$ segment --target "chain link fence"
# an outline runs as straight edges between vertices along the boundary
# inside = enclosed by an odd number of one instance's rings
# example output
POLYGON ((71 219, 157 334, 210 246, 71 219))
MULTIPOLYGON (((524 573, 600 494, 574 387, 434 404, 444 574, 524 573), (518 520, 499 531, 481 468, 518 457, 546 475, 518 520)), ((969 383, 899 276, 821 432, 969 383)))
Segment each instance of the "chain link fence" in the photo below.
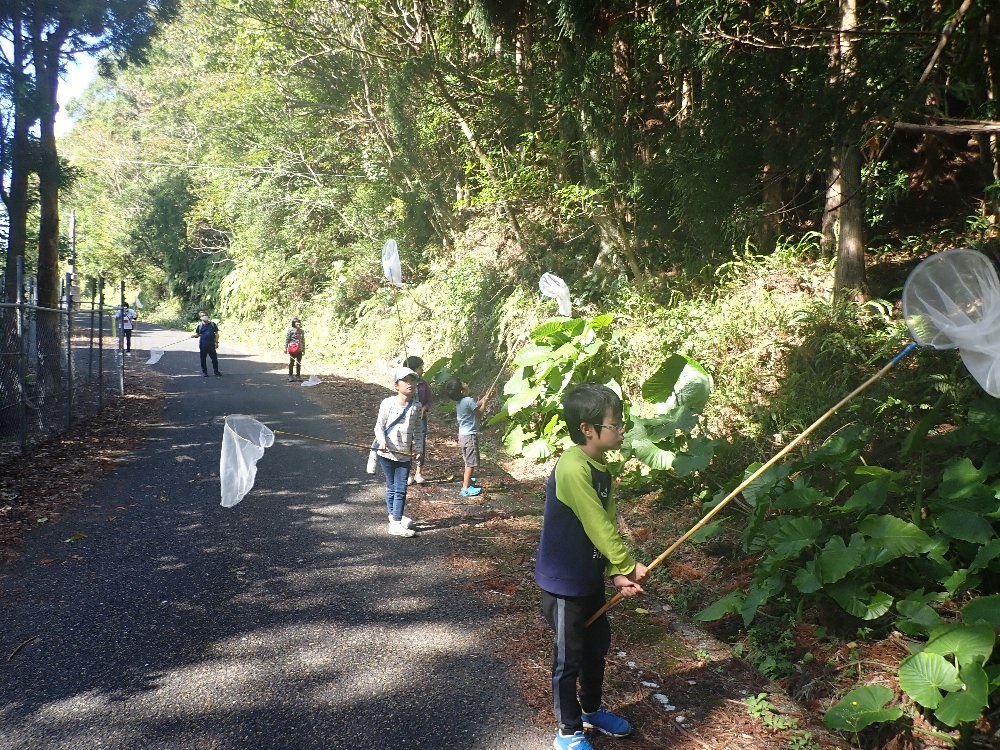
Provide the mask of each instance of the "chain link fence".
MULTIPOLYGON (((115 320, 116 308, 103 304, 103 285, 94 282, 89 300, 75 300, 71 294, 64 293, 60 308, 49 308, 23 301, 0 303, 0 458, 19 452, 62 433, 76 421, 98 413, 108 401, 124 392, 125 364, 115 320)), ((33 299, 30 285, 24 299, 33 299)))

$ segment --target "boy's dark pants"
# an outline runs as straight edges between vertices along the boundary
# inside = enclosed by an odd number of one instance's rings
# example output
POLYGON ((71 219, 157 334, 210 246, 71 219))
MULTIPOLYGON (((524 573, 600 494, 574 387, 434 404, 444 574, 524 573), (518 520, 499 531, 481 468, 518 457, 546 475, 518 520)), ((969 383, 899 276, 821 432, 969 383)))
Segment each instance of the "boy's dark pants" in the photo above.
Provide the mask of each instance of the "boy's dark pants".
POLYGON ((609 620, 605 614, 589 627, 584 626, 585 621, 605 604, 604 591, 589 597, 564 597, 542 591, 542 607, 545 618, 555 633, 552 669, 552 684, 555 716, 563 733, 568 734, 582 730, 581 709, 589 713, 601 707, 606 654, 609 650, 611 640, 609 620))

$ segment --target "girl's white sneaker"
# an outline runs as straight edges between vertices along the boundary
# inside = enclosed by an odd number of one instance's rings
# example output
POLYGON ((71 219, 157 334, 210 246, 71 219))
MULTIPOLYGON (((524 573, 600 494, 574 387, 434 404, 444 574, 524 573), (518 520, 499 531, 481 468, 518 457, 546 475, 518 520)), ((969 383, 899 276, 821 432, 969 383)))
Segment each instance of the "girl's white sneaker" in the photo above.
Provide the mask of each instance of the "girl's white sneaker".
POLYGON ((411 529, 404 527, 401 522, 390 520, 388 532, 391 535, 403 537, 411 537, 415 536, 415 532, 411 529))

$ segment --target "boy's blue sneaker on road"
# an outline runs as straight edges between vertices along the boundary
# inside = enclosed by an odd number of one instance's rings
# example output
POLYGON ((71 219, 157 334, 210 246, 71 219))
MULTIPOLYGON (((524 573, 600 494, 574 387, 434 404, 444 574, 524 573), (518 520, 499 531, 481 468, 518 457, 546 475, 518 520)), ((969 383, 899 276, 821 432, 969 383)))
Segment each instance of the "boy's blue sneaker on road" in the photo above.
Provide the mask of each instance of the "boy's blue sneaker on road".
POLYGON ((592 713, 582 713, 582 720, 585 728, 594 729, 605 735, 613 737, 624 737, 631 734, 633 729, 630 722, 615 714, 602 708, 592 713))
POLYGON ((554 750, 595 750, 581 730, 571 735, 564 735, 557 731, 553 744, 554 750))
POLYGON ((460 490, 460 495, 464 497, 476 496, 480 494, 482 488, 471 486, 470 487, 460 490))

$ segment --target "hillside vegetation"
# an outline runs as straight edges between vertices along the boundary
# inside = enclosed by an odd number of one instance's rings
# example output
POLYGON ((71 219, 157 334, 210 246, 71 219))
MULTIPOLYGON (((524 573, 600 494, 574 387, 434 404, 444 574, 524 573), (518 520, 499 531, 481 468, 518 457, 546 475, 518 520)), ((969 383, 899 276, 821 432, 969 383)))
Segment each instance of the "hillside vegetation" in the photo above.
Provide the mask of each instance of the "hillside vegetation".
MULTIPOLYGON (((909 339, 898 306, 908 270, 931 253, 962 245, 1000 256, 997 127, 1000 31, 987 3, 521 3, 361 4, 306 0, 186 0, 148 52, 145 64, 113 69, 72 106, 77 124, 59 146, 67 161, 63 199, 77 214, 77 270, 84 280, 121 277, 153 317, 187 324, 201 308, 220 318, 225 339, 280 344, 290 316, 300 315, 309 334, 310 356, 347 369, 420 353, 437 377, 456 372, 482 390, 501 372, 497 427, 509 452, 545 459, 567 444, 557 402, 569 383, 596 380, 621 388, 630 406, 627 447, 618 460, 622 494, 661 515, 697 500, 706 512, 752 471, 897 354, 909 339), (559 274, 573 290, 574 318, 561 318, 536 286, 543 271, 559 274), (405 287, 399 291, 383 279, 379 250, 390 237, 399 241, 405 287)), ((837 413, 813 438, 747 488, 695 541, 716 552, 717 582, 664 588, 678 607, 714 627, 770 678, 799 674, 815 655, 791 635, 809 625, 813 647, 903 639, 910 651, 878 686, 859 676, 856 693, 823 697, 828 725, 867 746, 903 732, 969 747, 996 741, 1000 661, 994 650, 1000 619, 1000 413, 951 352, 918 351, 837 413)), ((653 533, 632 540, 648 558, 672 541, 653 533)))

